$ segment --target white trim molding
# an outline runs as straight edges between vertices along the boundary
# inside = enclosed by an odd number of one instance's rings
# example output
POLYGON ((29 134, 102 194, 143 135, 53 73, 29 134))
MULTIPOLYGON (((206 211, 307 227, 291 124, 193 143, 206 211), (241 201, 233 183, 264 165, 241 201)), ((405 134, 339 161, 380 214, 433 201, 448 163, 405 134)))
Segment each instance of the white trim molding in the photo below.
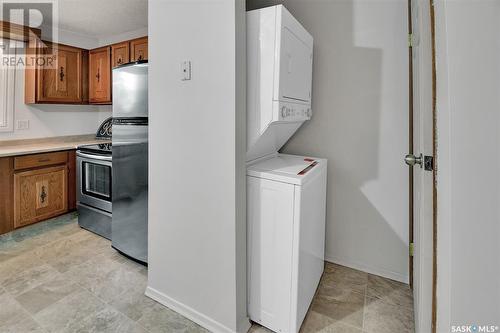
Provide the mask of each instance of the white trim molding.
MULTIPOLYGON (((0 61, 0 132, 12 132, 14 128, 15 93, 15 88, 16 66, 3 65, 3 61, 0 61)), ((4 48, 9 41, 4 39, 0 39, 0 59, 4 59, 4 48)))
POLYGON ((371 274, 383 277, 397 281, 407 284, 409 283, 408 275, 402 275, 399 273, 377 267, 373 267, 369 265, 363 263, 352 261, 347 261, 336 257, 331 255, 325 254, 325 261, 339 265, 362 271, 371 274))
POLYGON ((176 300, 153 288, 148 286, 146 290, 145 295, 183 316, 205 328, 211 332, 220 333, 246 333, 250 328, 250 322, 247 320, 239 326, 242 331, 235 331, 188 306, 176 300))

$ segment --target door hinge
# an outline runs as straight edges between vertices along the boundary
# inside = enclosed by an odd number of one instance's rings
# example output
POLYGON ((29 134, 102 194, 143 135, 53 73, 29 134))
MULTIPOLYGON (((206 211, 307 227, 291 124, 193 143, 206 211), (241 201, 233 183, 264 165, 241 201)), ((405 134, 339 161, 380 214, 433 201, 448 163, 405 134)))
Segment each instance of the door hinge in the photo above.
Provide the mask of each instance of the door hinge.
POLYGON ((424 162, 423 160, 424 166, 424 170, 429 171, 433 171, 434 169, 434 163, 433 156, 424 156, 424 162))
POLYGON ((412 242, 410 243, 409 244, 409 256, 413 257, 414 255, 414 243, 412 242))
POLYGON ((408 47, 411 47, 409 48, 413 47, 413 34, 411 33, 409 34, 408 35, 408 47))

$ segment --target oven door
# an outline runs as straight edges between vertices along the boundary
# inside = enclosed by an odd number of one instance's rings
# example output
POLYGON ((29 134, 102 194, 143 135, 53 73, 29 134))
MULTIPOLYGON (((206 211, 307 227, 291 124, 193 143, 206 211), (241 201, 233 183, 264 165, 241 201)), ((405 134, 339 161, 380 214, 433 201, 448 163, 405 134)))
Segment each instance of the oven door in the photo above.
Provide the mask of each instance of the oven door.
POLYGON ((81 204, 100 209, 110 213, 112 212, 112 157, 110 156, 89 154, 77 151, 77 173, 79 188, 77 192, 77 201, 81 204))

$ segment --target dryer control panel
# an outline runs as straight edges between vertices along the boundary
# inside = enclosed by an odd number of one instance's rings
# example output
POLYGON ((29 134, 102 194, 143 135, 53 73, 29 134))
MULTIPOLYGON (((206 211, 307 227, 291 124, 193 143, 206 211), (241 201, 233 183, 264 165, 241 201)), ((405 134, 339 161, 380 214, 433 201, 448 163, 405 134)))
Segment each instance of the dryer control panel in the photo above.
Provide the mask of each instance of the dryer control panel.
POLYGON ((312 114, 312 110, 310 106, 290 103, 279 103, 279 110, 278 121, 303 121, 310 120, 312 114))

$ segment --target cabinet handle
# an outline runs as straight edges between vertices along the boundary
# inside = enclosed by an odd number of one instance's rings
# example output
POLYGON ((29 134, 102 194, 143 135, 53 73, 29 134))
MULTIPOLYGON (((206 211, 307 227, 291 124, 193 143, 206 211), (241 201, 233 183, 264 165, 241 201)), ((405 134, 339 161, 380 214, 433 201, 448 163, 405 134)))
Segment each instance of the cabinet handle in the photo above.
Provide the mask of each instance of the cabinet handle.
POLYGON ((50 160, 50 158, 46 158, 44 159, 40 159, 37 161, 41 163, 45 162, 49 162, 50 160))
POLYGON ((117 64, 120 64, 118 65, 122 64, 122 60, 120 57, 117 62, 117 64))
POLYGON ((59 75, 61 83, 63 81, 65 76, 64 71, 64 67, 62 66, 60 67, 60 71, 59 75))
POLYGON ((45 186, 42 186, 40 197, 41 201, 41 203, 44 203, 47 196, 46 190, 45 186))
POLYGON ((144 60, 143 59, 142 53, 140 56, 139 54, 138 61, 144 60))
POLYGON ((97 73, 96 77, 98 82, 100 82, 100 68, 97 69, 97 73))

